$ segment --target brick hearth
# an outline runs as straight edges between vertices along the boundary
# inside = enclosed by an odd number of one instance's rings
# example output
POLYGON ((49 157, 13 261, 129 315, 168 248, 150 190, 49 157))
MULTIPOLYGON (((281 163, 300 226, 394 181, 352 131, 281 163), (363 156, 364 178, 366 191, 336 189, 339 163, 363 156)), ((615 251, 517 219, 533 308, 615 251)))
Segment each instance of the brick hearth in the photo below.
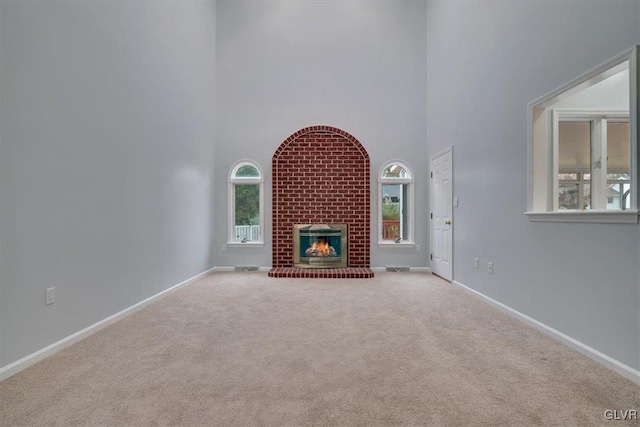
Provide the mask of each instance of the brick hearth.
POLYGON ((285 140, 276 151, 272 159, 273 183, 273 268, 268 275, 272 277, 339 277, 350 278, 360 274, 360 270, 366 270, 363 275, 374 276, 370 268, 370 162, 368 154, 359 141, 345 131, 329 126, 313 126, 298 131, 285 140), (348 223, 348 268, 314 270, 293 268, 293 224, 315 224, 348 223))
POLYGON ((330 269, 310 269, 287 267, 277 267, 271 269, 268 274, 269 277, 309 278, 370 278, 374 277, 374 273, 370 268, 354 267, 330 269))

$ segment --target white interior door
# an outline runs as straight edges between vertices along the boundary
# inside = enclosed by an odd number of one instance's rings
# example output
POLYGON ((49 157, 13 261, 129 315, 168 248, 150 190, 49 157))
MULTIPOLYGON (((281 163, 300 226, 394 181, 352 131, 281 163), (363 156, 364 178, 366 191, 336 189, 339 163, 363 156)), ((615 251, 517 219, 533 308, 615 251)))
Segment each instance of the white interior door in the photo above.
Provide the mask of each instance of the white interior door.
POLYGON ((433 273, 447 280, 452 281, 453 232, 452 219, 452 201, 453 197, 452 178, 453 173, 452 156, 452 146, 433 156, 430 161, 431 179, 430 191, 431 197, 431 268, 433 273))

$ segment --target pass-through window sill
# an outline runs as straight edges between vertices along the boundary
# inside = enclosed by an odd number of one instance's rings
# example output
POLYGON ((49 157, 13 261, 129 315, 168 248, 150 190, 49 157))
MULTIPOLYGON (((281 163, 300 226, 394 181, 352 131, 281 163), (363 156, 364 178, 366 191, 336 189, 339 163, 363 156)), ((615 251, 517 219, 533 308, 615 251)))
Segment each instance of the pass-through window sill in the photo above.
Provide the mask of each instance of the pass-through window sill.
POLYGON ((588 223, 623 223, 627 224, 632 223, 638 223, 639 210, 611 211, 597 211, 591 210, 589 211, 568 211, 546 212, 525 212, 531 222, 565 222, 588 223))

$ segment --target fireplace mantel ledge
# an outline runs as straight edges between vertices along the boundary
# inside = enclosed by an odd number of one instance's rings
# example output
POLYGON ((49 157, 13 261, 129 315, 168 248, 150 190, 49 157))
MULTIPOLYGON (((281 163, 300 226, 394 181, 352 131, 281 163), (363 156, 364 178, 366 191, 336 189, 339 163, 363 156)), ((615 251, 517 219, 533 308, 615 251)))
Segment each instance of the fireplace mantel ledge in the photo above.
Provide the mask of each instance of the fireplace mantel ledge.
POLYGON ((416 244, 415 242, 407 241, 402 241, 398 243, 394 242, 382 241, 378 241, 378 247, 383 248, 413 248, 417 245, 416 244))

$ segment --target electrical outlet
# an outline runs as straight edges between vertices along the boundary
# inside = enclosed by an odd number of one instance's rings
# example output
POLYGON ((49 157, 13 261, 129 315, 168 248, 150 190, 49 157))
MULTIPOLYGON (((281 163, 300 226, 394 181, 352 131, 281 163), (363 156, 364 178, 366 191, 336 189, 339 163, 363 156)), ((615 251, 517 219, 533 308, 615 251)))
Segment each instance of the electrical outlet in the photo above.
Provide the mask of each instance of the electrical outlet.
POLYGON ((479 267, 479 258, 474 258, 474 268, 478 269, 479 267))
POLYGON ((55 287, 51 287, 46 289, 46 305, 49 305, 55 303, 55 287))
POLYGON ((416 252, 420 252, 421 251, 421 247, 418 243, 416 246, 416 252))
POLYGON ((487 269, 489 274, 493 274, 493 262, 488 262, 488 266, 487 269))

